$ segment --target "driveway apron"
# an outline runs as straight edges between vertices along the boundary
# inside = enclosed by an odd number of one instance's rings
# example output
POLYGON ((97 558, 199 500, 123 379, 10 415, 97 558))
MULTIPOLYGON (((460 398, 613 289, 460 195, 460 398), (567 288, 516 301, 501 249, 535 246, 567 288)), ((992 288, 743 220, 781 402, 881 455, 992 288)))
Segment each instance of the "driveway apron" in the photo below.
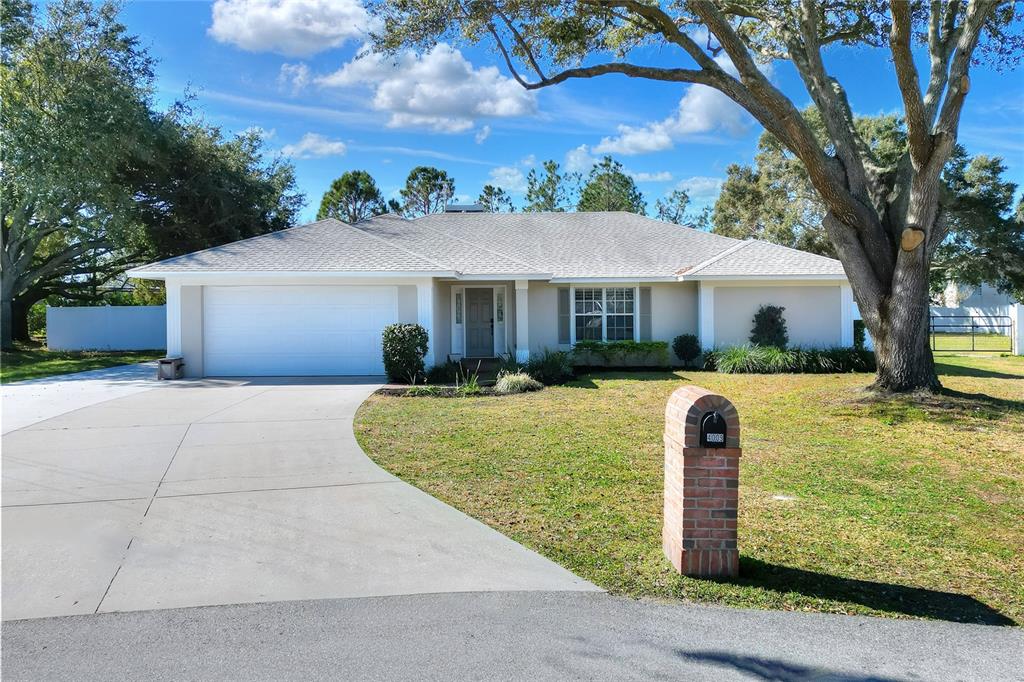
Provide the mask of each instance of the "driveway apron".
POLYGON ((3 619, 253 602, 447 592, 529 590, 597 590, 590 583, 385 472, 368 459, 355 441, 351 422, 359 404, 379 386, 374 379, 289 379, 221 380, 179 381, 88 406, 6 433, 3 437, 3 619))

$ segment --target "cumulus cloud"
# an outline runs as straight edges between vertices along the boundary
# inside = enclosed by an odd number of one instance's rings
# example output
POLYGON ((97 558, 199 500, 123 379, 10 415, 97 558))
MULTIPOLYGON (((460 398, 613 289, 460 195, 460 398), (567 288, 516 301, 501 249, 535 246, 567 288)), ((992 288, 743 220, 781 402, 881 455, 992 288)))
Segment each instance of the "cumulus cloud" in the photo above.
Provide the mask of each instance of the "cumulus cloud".
POLYGON ((282 88, 291 90, 294 95, 306 88, 312 81, 312 75, 310 69, 306 63, 285 63, 281 65, 278 77, 278 83, 282 88))
POLYGON ((347 87, 360 84, 374 89, 372 108, 390 113, 389 127, 426 127, 441 132, 461 132, 471 129, 478 118, 497 118, 530 115, 536 112, 535 94, 524 89, 512 79, 502 76, 496 67, 475 68, 458 50, 442 42, 421 56, 407 51, 392 60, 380 54, 370 53, 358 57, 335 72, 316 80, 323 87, 347 87))
POLYGON ((208 31, 215 40, 255 52, 273 52, 294 57, 307 57, 322 51, 339 47, 351 40, 362 40, 373 27, 373 21, 359 0, 216 0, 212 9, 212 24, 208 31))
MULTIPOLYGON (((671 149, 676 140, 687 136, 721 131, 734 136, 742 135, 748 130, 751 118, 742 108, 720 92, 707 86, 697 84, 689 86, 680 100, 676 112, 668 118, 641 126, 619 125, 617 136, 605 137, 594 147, 594 152, 627 155, 634 155, 671 149)), ((724 55, 715 60, 727 71, 735 73, 735 69, 724 55)))
POLYGON ((699 201, 712 199, 717 197, 720 192, 723 182, 722 178, 718 178, 703 176, 694 176, 680 181, 676 187, 687 192, 691 199, 699 201))
POLYGON ((572 149, 566 153, 564 165, 566 170, 572 172, 578 172, 589 171, 592 166, 597 163, 597 159, 591 154, 588 145, 584 144, 572 149))
POLYGON ((322 135, 315 133, 306 133, 298 143, 286 145, 281 150, 284 155, 299 159, 305 159, 344 155, 347 150, 346 145, 341 140, 332 140, 322 135))
POLYGON ((481 129, 477 131, 474 137, 476 144, 481 144, 490 136, 491 130, 490 125, 484 125, 481 129))
POLYGON ((502 166, 490 170, 490 177, 491 183, 508 191, 513 192, 524 192, 527 187, 526 179, 523 173, 519 168, 510 166, 502 166))
POLYGON ((672 173, 667 171, 655 172, 634 172, 630 171, 629 174, 633 179, 639 182, 670 182, 673 178, 672 173))

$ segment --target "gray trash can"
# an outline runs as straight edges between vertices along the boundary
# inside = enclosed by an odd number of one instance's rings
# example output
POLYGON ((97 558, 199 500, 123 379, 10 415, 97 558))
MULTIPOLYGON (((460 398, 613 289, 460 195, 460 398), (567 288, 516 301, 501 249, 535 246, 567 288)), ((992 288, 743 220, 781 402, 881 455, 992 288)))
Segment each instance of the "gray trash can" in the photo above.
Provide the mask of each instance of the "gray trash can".
POLYGON ((159 380, 178 379, 182 378, 184 365, 183 358, 179 357, 166 357, 158 360, 158 373, 157 377, 159 380))

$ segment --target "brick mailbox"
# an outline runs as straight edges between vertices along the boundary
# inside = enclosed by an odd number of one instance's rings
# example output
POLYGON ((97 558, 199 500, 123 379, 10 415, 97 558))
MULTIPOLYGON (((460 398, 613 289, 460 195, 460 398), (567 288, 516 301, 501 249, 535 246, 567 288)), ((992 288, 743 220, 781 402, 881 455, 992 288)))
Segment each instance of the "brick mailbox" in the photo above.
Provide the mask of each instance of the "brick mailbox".
POLYGON ((738 575, 737 522, 740 445, 740 423, 735 407, 725 398, 694 385, 676 389, 668 401, 664 436, 665 450, 665 484, 663 550, 677 572, 690 576, 730 577, 738 575))

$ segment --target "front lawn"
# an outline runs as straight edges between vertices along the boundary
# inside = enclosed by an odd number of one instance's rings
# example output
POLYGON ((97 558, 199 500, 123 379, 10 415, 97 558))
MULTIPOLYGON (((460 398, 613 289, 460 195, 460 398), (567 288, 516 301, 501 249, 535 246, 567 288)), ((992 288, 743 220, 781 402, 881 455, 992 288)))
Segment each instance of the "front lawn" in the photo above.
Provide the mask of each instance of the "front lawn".
POLYGON ((870 400, 863 391, 871 375, 726 375, 704 372, 587 375, 568 386, 508 397, 452 398, 373 396, 357 413, 356 434, 363 448, 386 469, 614 593, 752 607, 933 618, 993 624, 1024 621, 1024 357, 937 357, 947 394, 921 403, 870 400), (739 535, 741 578, 723 582, 674 576, 661 548, 664 405, 673 388, 692 382, 731 398, 740 413, 743 435, 739 535))
POLYGON ((15 350, 0 352, 0 384, 30 379, 136 363, 163 357, 164 352, 159 350, 145 351, 82 351, 78 352, 66 351, 50 351, 38 346, 21 346, 15 350))

